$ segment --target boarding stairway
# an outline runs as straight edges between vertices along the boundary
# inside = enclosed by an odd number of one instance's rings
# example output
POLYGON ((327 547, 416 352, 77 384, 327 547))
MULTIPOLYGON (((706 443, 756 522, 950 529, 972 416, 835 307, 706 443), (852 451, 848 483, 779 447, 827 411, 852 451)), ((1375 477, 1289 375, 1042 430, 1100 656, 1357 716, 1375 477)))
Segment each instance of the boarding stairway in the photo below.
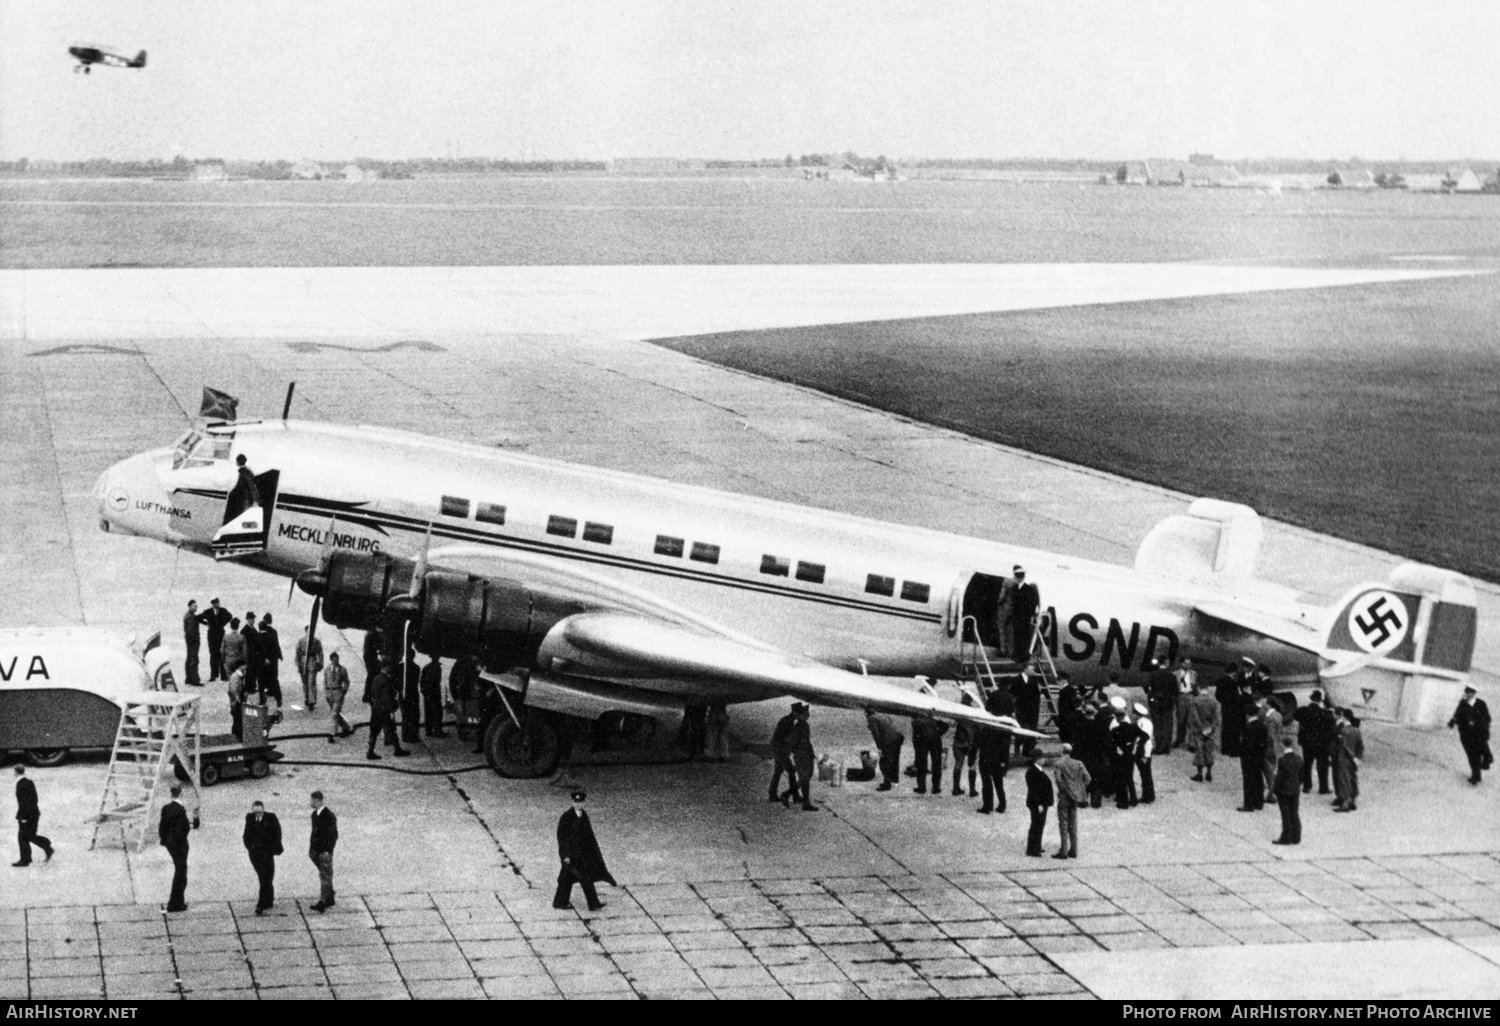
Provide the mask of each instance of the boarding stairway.
POLYGON ((985 702, 997 688, 1002 687, 1001 679, 1025 673, 1039 678, 1040 712, 1037 730, 1054 735, 1058 732, 1057 696, 1060 689, 1057 667, 1045 640, 1049 615, 1045 611, 1038 614, 1032 635, 1032 645, 1027 661, 992 662, 980 638, 977 619, 972 616, 964 617, 961 626, 962 643, 959 670, 959 686, 968 683, 975 685, 985 702))
POLYGON ((164 777, 176 777, 179 766, 187 776, 196 800, 200 768, 199 735, 200 695, 153 691, 124 702, 89 849, 97 845, 100 829, 108 823, 120 823, 127 848, 134 841, 135 851, 142 852, 151 833, 152 817, 163 803, 164 777))

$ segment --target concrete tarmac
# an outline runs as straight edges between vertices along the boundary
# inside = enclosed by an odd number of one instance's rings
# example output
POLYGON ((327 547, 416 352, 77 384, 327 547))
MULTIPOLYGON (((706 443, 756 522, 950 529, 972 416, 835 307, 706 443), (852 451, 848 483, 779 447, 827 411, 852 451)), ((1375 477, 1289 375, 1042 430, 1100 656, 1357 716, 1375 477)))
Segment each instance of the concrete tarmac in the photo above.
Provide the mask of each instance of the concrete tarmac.
MULTIPOLYGON (((1086 813, 1078 862, 1025 859, 1017 774, 1007 815, 977 816, 968 798, 818 787, 816 815, 766 803, 764 741, 782 703, 733 710, 734 756, 728 765, 684 765, 667 746, 580 761, 549 782, 508 782, 480 770, 458 740, 433 741, 399 766, 437 771, 422 777, 371 769, 358 745, 313 738, 284 742, 290 760, 340 764, 279 766, 266 783, 230 782, 205 792, 186 917, 159 916, 171 865, 158 847, 138 855, 109 835, 87 850, 105 764, 97 758, 34 774, 58 858, 21 870, 0 891, 0 995, 152 992, 160 996, 550 995, 905 996, 1065 993, 1146 996, 1184 985, 1190 997, 1225 993, 1207 969, 1152 976, 1164 965, 1214 966, 1217 948, 1278 975, 1284 998, 1327 994, 1350 963, 1376 970, 1392 996, 1468 993, 1500 960, 1500 847, 1490 783, 1470 788, 1453 735, 1371 725, 1360 812, 1340 817, 1310 795, 1301 848, 1274 848, 1275 813, 1237 814, 1238 767, 1222 763, 1213 785, 1190 784, 1183 755, 1158 758, 1155 805, 1086 813), (603 847, 621 884, 603 920, 551 913, 555 820, 574 784, 588 787, 603 847), (288 836, 282 916, 257 920, 237 823, 255 796, 281 812, 288 836), (342 818, 339 915, 305 913, 316 878, 302 856, 306 792, 320 786, 342 818), (1188 948, 1196 961, 1134 958, 1129 950, 1188 948)), ((307 619, 307 598, 274 578, 97 531, 92 482, 110 461, 172 440, 194 416, 203 384, 240 396, 242 415, 277 416, 288 380, 299 382, 293 416, 386 425, 1125 563, 1151 525, 1191 498, 1032 456, 601 333, 630 291, 589 275, 551 276, 522 297, 531 270, 339 271, 7 272, 0 276, 0 572, 0 624, 88 624, 127 633, 162 629, 170 643, 187 599, 219 596, 234 613, 274 611, 287 648, 307 619)), ((1330 600, 1353 582, 1383 578, 1399 557, 1268 522, 1261 575, 1330 600)), ((675 268, 626 334, 680 334, 703 325, 756 326, 769 301, 723 312, 730 269, 675 268)), ((869 744, 858 716, 817 710, 814 742, 848 762, 869 744)), ((882 317, 933 310, 932 289, 968 290, 928 268, 881 301, 882 317)), ((1095 292, 1075 286, 1074 301, 1171 288, 1169 271, 1095 272, 1095 292)), ((1481 588, 1480 664, 1485 680, 1500 666, 1495 589, 1481 588)), ((1064 276, 1010 270, 1013 303, 1053 304, 1064 276)), ((825 281, 796 316, 868 320, 825 281)), ((210 727, 227 726, 221 685, 205 694, 210 727)), ((282 732, 317 730, 323 718, 291 710, 282 732)), ((324 630, 325 646, 357 653, 360 637, 324 630)), ((795 293, 798 275, 782 268, 778 288, 795 293)))

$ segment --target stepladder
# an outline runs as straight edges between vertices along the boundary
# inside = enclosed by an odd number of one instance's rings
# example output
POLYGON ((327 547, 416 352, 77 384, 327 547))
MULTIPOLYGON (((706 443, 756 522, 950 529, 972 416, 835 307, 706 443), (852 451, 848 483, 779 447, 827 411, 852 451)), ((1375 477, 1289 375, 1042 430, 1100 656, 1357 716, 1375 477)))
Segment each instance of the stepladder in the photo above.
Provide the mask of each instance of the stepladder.
POLYGON ((171 692, 146 692, 124 702, 91 840, 91 849, 97 845, 101 828, 112 823, 120 824, 125 844, 141 852, 152 835, 152 820, 166 800, 162 793, 179 782, 192 790, 193 824, 198 822, 200 770, 200 695, 171 692))

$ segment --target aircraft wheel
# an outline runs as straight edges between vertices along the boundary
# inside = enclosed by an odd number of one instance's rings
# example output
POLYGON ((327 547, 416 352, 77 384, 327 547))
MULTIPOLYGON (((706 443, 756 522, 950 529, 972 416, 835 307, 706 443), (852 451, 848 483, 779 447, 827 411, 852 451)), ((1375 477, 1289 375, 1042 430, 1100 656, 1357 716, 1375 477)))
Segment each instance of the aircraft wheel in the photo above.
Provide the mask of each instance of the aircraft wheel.
POLYGON ((48 767, 57 766, 66 760, 69 750, 65 748, 34 748, 26 751, 25 756, 27 762, 36 767, 48 767))
POLYGON ((490 764, 501 776, 517 779, 532 779, 549 775, 555 770, 562 757, 562 744, 552 719, 533 711, 523 711, 520 729, 508 716, 496 716, 485 733, 484 750, 490 764))

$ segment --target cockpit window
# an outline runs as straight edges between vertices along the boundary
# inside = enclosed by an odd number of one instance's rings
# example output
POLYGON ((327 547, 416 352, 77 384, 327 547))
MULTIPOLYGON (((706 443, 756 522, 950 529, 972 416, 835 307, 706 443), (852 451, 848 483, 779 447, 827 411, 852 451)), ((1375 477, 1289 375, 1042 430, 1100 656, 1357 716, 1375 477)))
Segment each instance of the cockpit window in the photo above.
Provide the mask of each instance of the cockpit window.
POLYGON ((179 440, 175 448, 173 463, 173 469, 178 469, 213 466, 214 462, 228 460, 233 439, 233 435, 206 435, 195 429, 190 429, 179 440))

